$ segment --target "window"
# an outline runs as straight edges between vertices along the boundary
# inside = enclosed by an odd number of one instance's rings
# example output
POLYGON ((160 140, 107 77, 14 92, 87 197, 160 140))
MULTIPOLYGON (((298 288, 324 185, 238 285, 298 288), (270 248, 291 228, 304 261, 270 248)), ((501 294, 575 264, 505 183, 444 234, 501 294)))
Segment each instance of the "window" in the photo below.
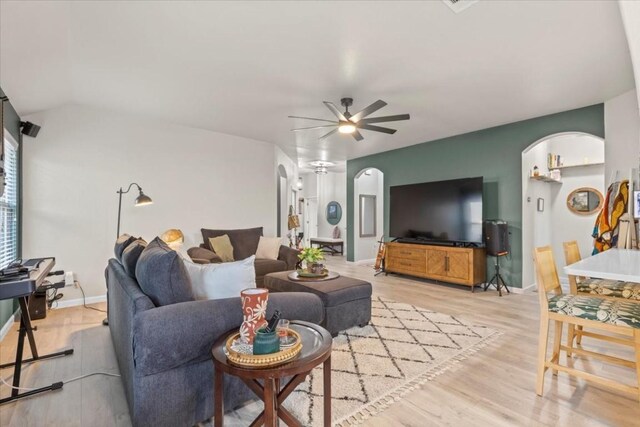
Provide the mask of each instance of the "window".
POLYGON ((18 177, 17 164, 17 148, 12 142, 5 139, 4 147, 5 185, 4 193, 0 198, 0 268, 3 268, 17 258, 18 229, 17 206, 17 181, 18 177))

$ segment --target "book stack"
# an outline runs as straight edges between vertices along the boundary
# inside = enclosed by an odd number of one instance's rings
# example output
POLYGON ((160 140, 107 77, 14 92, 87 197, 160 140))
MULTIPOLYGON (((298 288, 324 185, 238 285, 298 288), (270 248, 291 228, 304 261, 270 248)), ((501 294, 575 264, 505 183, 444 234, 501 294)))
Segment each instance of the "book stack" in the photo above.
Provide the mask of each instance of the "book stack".
POLYGON ((562 166, 562 160, 560 155, 549 153, 548 156, 548 168, 550 169, 557 168, 562 166))

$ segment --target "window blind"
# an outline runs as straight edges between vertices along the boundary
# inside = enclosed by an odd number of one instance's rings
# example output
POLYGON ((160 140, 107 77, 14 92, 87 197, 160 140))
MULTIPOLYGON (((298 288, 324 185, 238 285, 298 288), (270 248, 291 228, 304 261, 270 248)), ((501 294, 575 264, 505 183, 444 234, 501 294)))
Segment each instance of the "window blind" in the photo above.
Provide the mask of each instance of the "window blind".
POLYGON ((5 139, 4 147, 5 183, 6 183, 4 193, 0 198, 0 268, 3 268, 17 258, 18 229, 17 228, 18 221, 17 216, 17 151, 13 144, 5 139))

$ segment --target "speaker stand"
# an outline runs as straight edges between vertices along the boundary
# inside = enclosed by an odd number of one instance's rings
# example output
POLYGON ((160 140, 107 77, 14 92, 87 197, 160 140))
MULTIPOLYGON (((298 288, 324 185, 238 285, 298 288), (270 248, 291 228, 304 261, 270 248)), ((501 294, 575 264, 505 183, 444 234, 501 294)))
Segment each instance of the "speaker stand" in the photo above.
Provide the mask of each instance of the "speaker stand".
POLYGON ((510 291, 500 272, 500 261, 499 263, 500 257, 507 255, 505 254, 507 253, 495 256, 495 272, 494 276, 490 280, 490 281, 486 283, 484 287, 484 292, 491 286, 495 286, 498 291, 500 298, 502 295, 502 287, 510 294, 510 291))

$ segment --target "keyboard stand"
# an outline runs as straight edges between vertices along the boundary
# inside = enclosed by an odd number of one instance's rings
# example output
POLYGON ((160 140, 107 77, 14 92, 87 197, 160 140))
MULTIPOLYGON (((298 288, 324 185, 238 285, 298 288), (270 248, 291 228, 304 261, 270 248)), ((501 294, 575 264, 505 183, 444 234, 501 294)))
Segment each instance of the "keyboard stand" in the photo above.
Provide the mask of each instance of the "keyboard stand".
MULTIPOLYGON (((15 362, 0 365, 0 369, 14 366, 13 384, 13 388, 9 397, 0 399, 0 405, 48 391, 60 389, 63 387, 63 381, 56 382, 48 386, 22 392, 16 387, 20 386, 21 369, 23 363, 34 362, 41 360, 70 355, 75 351, 71 349, 44 355, 38 353, 33 331, 38 329, 31 324, 31 320, 29 315, 27 299, 29 295, 23 295, 18 298, 21 315, 15 362), (32 357, 28 359, 23 359, 25 337, 27 338, 31 349, 32 357)), ((53 262, 45 266, 44 271, 39 273, 37 278, 32 278, 34 284, 38 282, 42 282, 53 265, 53 262)))

